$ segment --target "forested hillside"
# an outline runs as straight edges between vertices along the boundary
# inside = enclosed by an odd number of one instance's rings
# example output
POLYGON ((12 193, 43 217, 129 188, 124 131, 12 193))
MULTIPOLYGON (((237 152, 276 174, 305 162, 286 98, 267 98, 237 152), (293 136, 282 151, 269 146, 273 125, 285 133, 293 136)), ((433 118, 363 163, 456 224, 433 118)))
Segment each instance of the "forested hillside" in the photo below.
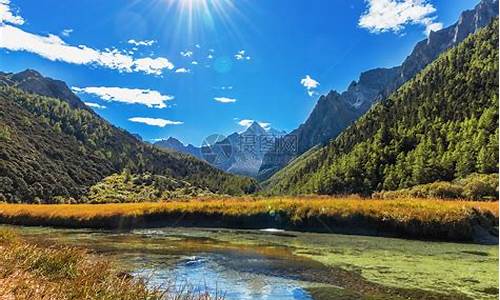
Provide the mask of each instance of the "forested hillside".
POLYGON ((431 63, 443 52, 461 43, 466 37, 489 24, 498 14, 499 0, 482 0, 471 10, 462 11, 457 22, 443 29, 430 32, 427 38, 417 43, 410 54, 401 65, 390 68, 377 68, 361 73, 359 79, 351 82, 346 91, 340 93, 336 91, 331 91, 326 95, 320 97, 312 112, 304 123, 290 133, 290 136, 297 138, 297 150, 290 153, 282 151, 278 152, 274 151, 266 154, 260 169, 258 179, 263 180, 267 179, 286 165, 292 160, 314 146, 323 146, 336 137, 343 131, 371 108, 373 104, 387 97, 431 63))
POLYGON ((253 192, 257 187, 252 179, 226 174, 205 163, 190 156, 159 149, 141 142, 127 132, 113 126, 91 111, 73 107, 67 101, 27 93, 9 86, 0 88, 0 199, 15 202, 53 202, 56 197, 71 198, 84 202, 89 188, 105 177, 125 170, 133 174, 148 173, 181 180, 200 188, 214 193, 237 194, 253 192))
POLYGON ((268 191, 274 193, 318 193, 322 194, 353 193, 367 194, 381 190, 393 190, 441 180, 449 181, 458 178, 462 178, 472 173, 493 173, 498 171, 498 18, 488 26, 468 38, 458 46, 444 53, 435 61, 386 99, 377 104, 366 114, 326 146, 306 153, 297 159, 266 182, 268 191))

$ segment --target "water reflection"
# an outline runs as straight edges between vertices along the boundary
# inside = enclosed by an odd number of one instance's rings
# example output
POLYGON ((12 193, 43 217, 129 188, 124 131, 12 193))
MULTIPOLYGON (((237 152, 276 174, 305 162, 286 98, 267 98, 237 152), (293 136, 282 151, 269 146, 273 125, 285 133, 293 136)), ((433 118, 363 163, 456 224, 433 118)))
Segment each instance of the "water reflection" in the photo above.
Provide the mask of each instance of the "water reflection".
POLYGON ((287 299, 307 300, 312 298, 304 288, 308 283, 297 281, 276 275, 272 276, 266 275, 264 270, 257 271, 256 266, 269 266, 274 263, 264 256, 244 257, 238 264, 230 263, 236 256, 229 256, 219 253, 199 253, 193 256, 176 257, 176 264, 165 262, 173 258, 161 255, 137 257, 134 263, 136 268, 133 274, 152 279, 149 284, 155 287, 174 284, 177 290, 191 288, 199 292, 208 292, 212 295, 223 295, 226 300, 247 299, 253 299, 257 300, 272 299, 289 300, 287 299))
POLYGON ((128 232, 103 231, 82 229, 78 230, 28 227, 18 227, 21 234, 40 243, 56 242, 89 248, 106 255, 113 256, 127 270, 150 279, 150 285, 157 286, 173 282, 177 288, 185 287, 186 283, 199 290, 214 293, 224 291, 227 299, 438 299, 498 299, 498 246, 449 243, 437 243, 386 238, 290 232, 270 229, 264 231, 186 228, 145 229, 128 232))

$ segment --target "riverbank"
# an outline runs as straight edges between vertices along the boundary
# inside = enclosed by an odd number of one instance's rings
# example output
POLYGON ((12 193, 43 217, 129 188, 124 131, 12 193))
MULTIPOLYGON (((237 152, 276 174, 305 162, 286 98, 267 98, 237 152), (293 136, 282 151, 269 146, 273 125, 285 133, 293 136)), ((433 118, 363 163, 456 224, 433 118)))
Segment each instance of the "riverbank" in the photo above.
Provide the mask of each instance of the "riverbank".
POLYGON ((56 244, 42 245, 24 240, 15 231, 7 229, 0 229, 0 299, 34 300, 49 299, 118 299, 137 299, 160 300, 179 299, 208 300, 212 298, 206 293, 192 293, 187 289, 182 292, 156 289, 147 286, 143 279, 133 277, 127 273, 118 271, 113 261, 79 248, 56 244))
POLYGON ((498 202, 448 201, 405 198, 388 200, 379 200, 355 198, 309 197, 275 197, 271 198, 235 198, 164 202, 156 203, 50 205, 0 204, 0 223, 7 224, 33 226, 48 226, 70 228, 94 228, 127 230, 135 228, 166 227, 170 226, 253 229, 276 228, 299 231, 357 234, 446 241, 479 242, 495 243, 495 228, 498 224, 498 202))
POLYGON ((187 282, 212 294, 217 290, 223 292, 228 300, 244 299, 251 295, 257 299, 311 300, 308 294, 315 300, 337 299, 454 299, 498 299, 498 245, 482 245, 467 243, 442 243, 380 237, 291 232, 280 234, 271 231, 251 230, 184 228, 162 228, 140 229, 122 232, 104 230, 17 226, 7 225, 0 228, 12 228, 28 241, 82 247, 96 253, 102 253, 116 262, 133 276, 148 278, 148 283, 154 285, 164 282, 187 282))

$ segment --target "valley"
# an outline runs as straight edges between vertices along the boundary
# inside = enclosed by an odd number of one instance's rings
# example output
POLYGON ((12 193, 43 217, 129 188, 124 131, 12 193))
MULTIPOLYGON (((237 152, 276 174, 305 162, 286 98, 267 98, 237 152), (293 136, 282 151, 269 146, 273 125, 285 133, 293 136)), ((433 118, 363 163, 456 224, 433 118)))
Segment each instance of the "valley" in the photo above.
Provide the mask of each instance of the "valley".
POLYGON ((264 1, 260 3, 228 0, 131 1, 127 6, 116 0, 97 5, 47 0, 55 13, 49 17, 36 1, 0 0, 0 299, 43 300, 221 300, 432 299, 499 299, 499 0, 446 3, 436 0, 370 0, 347 4, 341 1, 264 1), (239 18, 237 31, 230 17, 239 18))

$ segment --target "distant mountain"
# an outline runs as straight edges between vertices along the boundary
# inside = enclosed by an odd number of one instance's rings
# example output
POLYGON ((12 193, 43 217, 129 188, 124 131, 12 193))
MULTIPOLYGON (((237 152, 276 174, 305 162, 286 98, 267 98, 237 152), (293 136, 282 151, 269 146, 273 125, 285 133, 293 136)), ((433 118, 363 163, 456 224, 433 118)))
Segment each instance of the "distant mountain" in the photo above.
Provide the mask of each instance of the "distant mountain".
POLYGON ((201 154, 200 148, 192 145, 193 144, 185 145, 182 142, 175 138, 171 137, 167 138, 169 139, 157 141, 153 144, 158 147, 168 149, 187 154, 189 154, 196 157, 200 159, 204 159, 203 158, 201 154))
POLYGON ((264 156, 268 149, 273 147, 277 138, 286 134, 286 132, 271 128, 265 129, 257 122, 253 122, 246 130, 240 133, 234 133, 219 141, 213 145, 200 147, 196 147, 192 145, 185 145, 180 141, 172 137, 165 140, 155 142, 153 145, 192 155, 201 159, 205 159, 210 163, 220 169, 228 172, 234 174, 256 177, 264 156), (211 158, 216 157, 216 159, 211 158))
POLYGON ((438 181, 450 181, 476 173, 498 173, 499 130, 498 125, 498 105, 499 39, 497 18, 488 26, 471 35, 456 47, 448 50, 387 98, 377 103, 363 116, 326 146, 313 148, 296 159, 269 179, 265 184, 269 193, 326 194, 341 194, 352 193, 369 194, 375 191, 400 189, 438 181))
POLYGON ((286 165, 291 160, 316 145, 323 145, 334 138, 357 119, 371 108, 374 103, 383 99, 413 77, 426 66, 437 58, 441 53, 463 41, 467 36, 490 23, 491 19, 498 16, 498 0, 482 0, 474 9, 463 12, 457 22, 451 26, 436 32, 431 32, 428 38, 416 44, 412 52, 399 67, 387 68, 380 68, 361 73, 359 81, 353 81, 345 92, 340 94, 334 90, 325 96, 320 97, 317 104, 306 121, 295 130, 290 133, 297 141, 297 152, 272 152, 265 155, 258 175, 258 179, 266 179, 286 165))
POLYGON ((223 163, 221 167, 228 166, 226 169, 230 173, 254 177, 258 174, 263 158, 269 147, 273 147, 275 140, 278 136, 276 135, 279 131, 272 129, 266 130, 257 122, 253 122, 245 131, 237 135, 233 135, 228 138, 233 146, 233 153, 228 163, 223 163))
POLYGON ((210 193, 229 194, 243 194, 255 191, 256 185, 252 179, 227 174, 196 158, 175 152, 162 150, 142 142, 131 134, 112 125, 85 107, 78 97, 73 94, 63 82, 44 77, 34 70, 28 70, 17 74, 0 73, 0 81, 3 85, 0 89, 0 199, 12 202, 56 202, 61 198, 84 202, 89 189, 104 178, 116 173, 149 174, 161 176, 164 186, 155 186, 156 189, 164 190, 176 185, 168 182, 180 182, 210 193), (50 97, 38 95, 31 92, 39 93, 50 97))

